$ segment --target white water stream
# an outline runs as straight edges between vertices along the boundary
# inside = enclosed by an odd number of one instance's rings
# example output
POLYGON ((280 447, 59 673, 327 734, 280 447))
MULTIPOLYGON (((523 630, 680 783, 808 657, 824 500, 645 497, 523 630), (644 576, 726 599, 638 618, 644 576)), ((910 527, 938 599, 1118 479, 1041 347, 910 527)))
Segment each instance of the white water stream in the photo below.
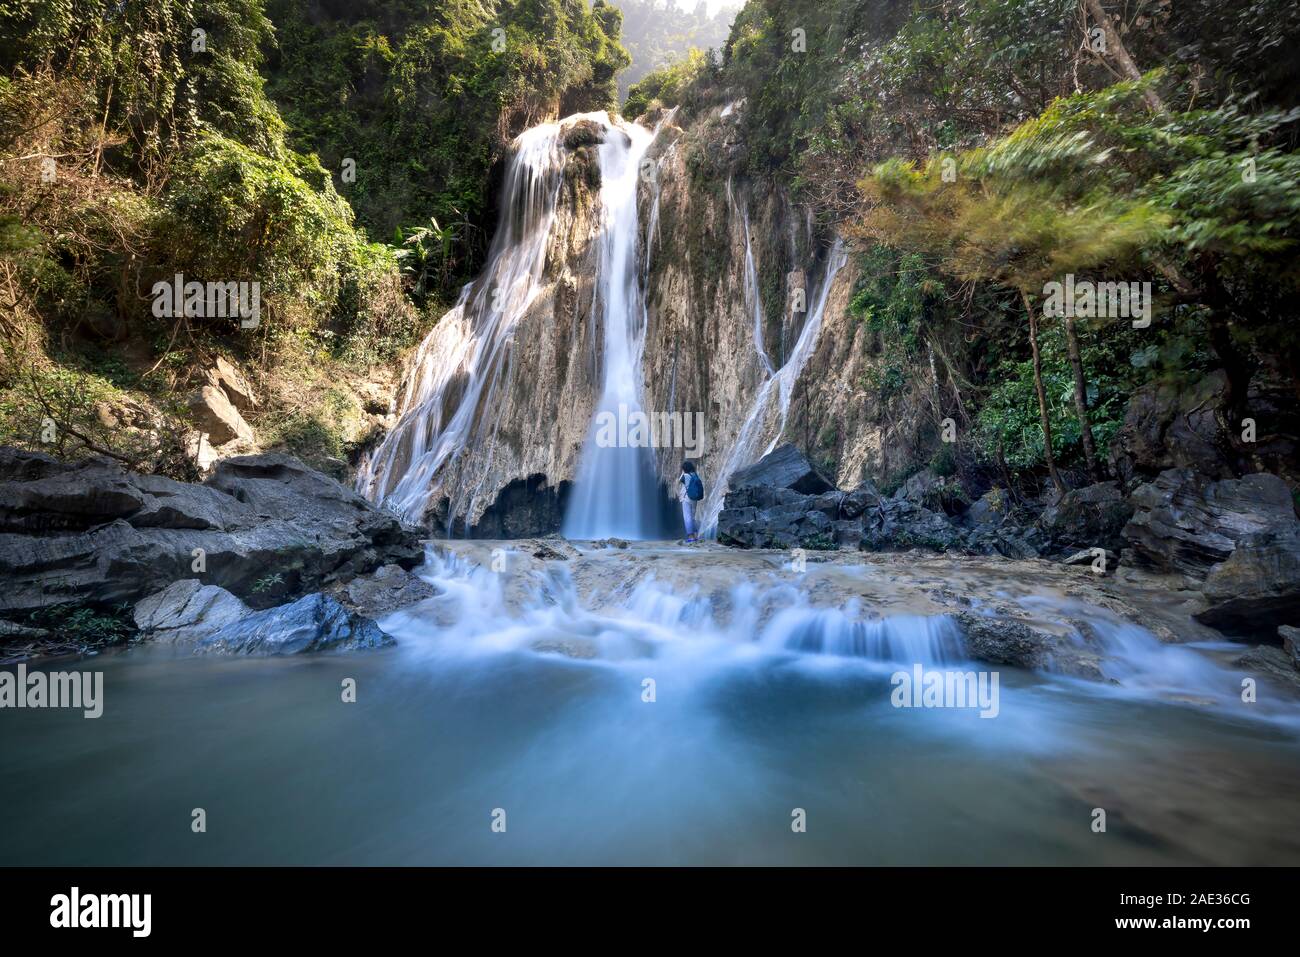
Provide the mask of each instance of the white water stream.
MULTIPOLYGON (((712 480, 700 509, 700 527, 706 537, 713 537, 731 477, 736 471, 756 462, 775 448, 786 426, 794 388, 816 346, 828 298, 837 274, 847 261, 843 241, 837 237, 829 254, 822 279, 812 303, 808 317, 788 358, 762 385, 751 402, 749 410, 735 441, 727 451, 721 468, 712 480)), ((755 341, 765 366, 770 369, 770 364, 762 351, 761 338, 757 332, 755 341)), ((752 263, 748 226, 746 221, 746 260, 752 263)), ((756 302, 758 292, 756 282, 752 291, 756 302)), ((756 325, 761 321, 756 314, 756 325)))
POLYGON ((637 200, 642 160, 655 135, 637 124, 618 124, 600 145, 601 191, 601 218, 600 253, 593 318, 603 330, 602 391, 584 448, 562 530, 565 537, 577 539, 619 538, 641 540, 665 537, 660 525, 658 485, 650 447, 624 441, 630 437, 618 435, 615 443, 599 441, 604 434, 597 424, 602 415, 625 421, 643 412, 642 360, 647 316, 637 260, 639 232, 637 200))
MULTIPOLYGON (((373 454, 360 464, 357 487, 373 501, 381 502, 409 521, 420 522, 439 485, 444 467, 474 442, 492 434, 497 417, 485 413, 500 406, 494 398, 515 326, 538 293, 563 173, 562 122, 532 127, 519 136, 505 178, 501 216, 482 276, 464 287, 458 302, 423 340, 415 356, 398 405, 399 422, 373 454)), ((446 525, 469 507, 470 492, 462 491, 453 497, 446 525)), ((588 117, 609 124, 603 113, 588 117)))

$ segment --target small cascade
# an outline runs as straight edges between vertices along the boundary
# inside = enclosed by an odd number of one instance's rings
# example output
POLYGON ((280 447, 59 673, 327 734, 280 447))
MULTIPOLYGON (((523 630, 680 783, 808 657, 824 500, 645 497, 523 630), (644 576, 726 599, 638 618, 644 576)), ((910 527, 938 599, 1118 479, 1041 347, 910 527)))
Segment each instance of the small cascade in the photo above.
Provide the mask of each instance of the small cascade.
POLYGON ((752 335, 757 354, 767 377, 774 375, 774 368, 769 358, 764 344, 763 325, 765 316, 752 249, 750 224, 747 208, 739 205, 733 195, 731 179, 729 177, 726 187, 728 202, 733 211, 738 211, 743 223, 745 243, 745 288, 748 306, 752 315, 753 325, 752 335))
POLYGON ((877 620, 861 620, 854 609, 814 609, 797 607, 778 612, 766 629, 763 640, 767 645, 800 652, 825 654, 901 664, 941 665, 965 661, 962 636, 957 624, 942 616, 899 615, 877 620))
MULTIPOLYGON (((815 581, 774 579, 769 569, 740 577, 724 591, 683 586, 680 580, 645 575, 628 587, 612 589, 575 586, 574 573, 588 582, 590 569, 575 569, 572 562, 553 562, 526 572, 526 554, 507 551, 506 575, 460 556, 431 549, 420 575, 435 586, 439 596, 383 620, 382 627, 397 637, 405 654, 420 658, 510 653, 557 653, 584 661, 615 663, 652 659, 685 662, 704 670, 730 663, 791 658, 824 671, 891 673, 920 666, 930 670, 1021 672, 1017 669, 971 660, 960 625, 947 615, 873 609, 856 597, 831 606, 815 601, 815 581)), ((1035 680, 1043 686, 1076 695, 1214 709, 1218 713, 1262 720, 1279 727, 1300 728, 1294 701, 1265 695, 1243 713, 1240 700, 1242 673, 1195 646, 1163 643, 1149 631, 1096 606, 1072 599, 1031 597, 1020 602, 1038 621, 1078 627, 1073 639, 1081 650, 1095 656, 1105 680, 1084 680, 1048 662, 1035 680)), ((650 545, 641 555, 672 559, 673 549, 650 545)))
POLYGON ((936 666, 967 662, 960 628, 947 617, 902 614, 873 619, 853 600, 838 608, 814 606, 798 585, 742 580, 732 587, 720 607, 715 598, 648 576, 621 595, 581 598, 563 562, 521 579, 508 595, 502 584, 516 574, 508 551, 506 576, 463 558, 431 549, 421 575, 438 589, 438 597, 384 620, 384 628, 399 636, 413 655, 475 654, 508 651, 578 651, 578 657, 617 660, 679 656, 725 658, 734 654, 813 655, 855 659, 894 666, 936 666))
POLYGON ((714 534, 731 474, 755 462, 775 448, 785 428, 794 387, 817 343, 827 301, 836 276, 848 260, 843 241, 837 236, 825 266, 825 272, 806 321, 787 360, 758 390, 736 440, 729 450, 722 467, 712 480, 700 513, 700 526, 706 536, 714 534))

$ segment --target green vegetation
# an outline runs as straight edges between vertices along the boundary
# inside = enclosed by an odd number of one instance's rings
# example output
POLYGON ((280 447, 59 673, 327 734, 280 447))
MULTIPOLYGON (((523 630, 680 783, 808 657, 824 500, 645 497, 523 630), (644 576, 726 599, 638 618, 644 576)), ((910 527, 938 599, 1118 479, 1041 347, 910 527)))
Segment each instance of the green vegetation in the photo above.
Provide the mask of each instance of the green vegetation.
POLYGON ((634 119, 657 107, 682 105, 701 79, 715 73, 713 62, 705 51, 693 47, 683 56, 648 74, 639 82, 631 87, 622 112, 628 119, 634 119))
POLYGON ((514 133, 550 113, 616 107, 616 72, 629 61, 618 41, 621 14, 600 0, 480 0, 364 2, 329 9, 305 0, 166 0, 146 4, 101 0, 20 0, 0 8, 0 294, 6 314, 0 337, 0 440, 68 457, 97 451, 133 465, 189 478, 194 471, 184 446, 186 402, 218 355, 228 357, 247 373, 267 401, 250 418, 264 445, 277 444, 321 464, 354 452, 372 429, 349 387, 420 339, 458 285, 479 267, 494 210, 489 193, 493 169, 514 133), (259 284, 261 321, 252 329, 228 319, 154 315, 151 289, 179 274, 187 281, 259 284))
MULTIPOLYGON (((697 2, 693 9, 685 9, 675 0, 617 0, 617 5, 623 14, 622 42, 631 56, 631 65, 619 76, 619 94, 626 101, 631 87, 652 73, 684 59, 694 50, 722 50, 728 38, 731 23, 742 4, 719 7, 711 16, 706 2, 697 2)), ((625 106, 624 115, 632 115, 625 106)))
POLYGON ((369 234, 386 237, 431 218, 458 236, 438 266, 435 288, 446 295, 477 272, 486 249, 492 209, 490 172, 515 134, 549 116, 617 108, 616 74, 630 59, 619 42, 622 14, 603 0, 545 0, 445 0, 362 0, 326 10, 307 0, 269 0, 268 11, 277 27, 278 47, 269 68, 269 89, 289 123, 291 143, 317 154, 369 234), (344 163, 351 159, 356 178, 344 178, 344 163))
MULTIPOLYGON (((1215 368, 1225 371, 1224 421, 1239 421, 1254 382, 1282 382, 1300 395, 1300 352, 1288 310, 1300 281, 1295 265, 1298 224, 1297 84, 1289 49, 1300 37, 1300 10, 1283 0, 1223 4, 1209 0, 1131 5, 1086 0, 969 0, 960 4, 917 4, 903 0, 753 0, 738 14, 720 68, 649 77, 634 105, 681 105, 686 117, 743 98, 739 121, 744 146, 723 170, 700 166, 715 177, 742 174, 778 181, 823 222, 856 236, 858 278, 849 307, 869 359, 859 381, 889 429, 908 419, 922 440, 917 467, 934 455, 941 421, 958 422, 963 440, 942 467, 960 475, 981 470, 999 480, 1105 476, 1109 444, 1135 391, 1157 380, 1189 381, 1215 368), (1044 315, 1044 285, 1070 274, 1081 280, 1151 282, 1155 300, 1152 326, 1044 315)), ((1243 468, 1255 450, 1237 449, 1243 468)))
POLYGON ((30 614, 24 624, 28 627, 41 629, 49 633, 48 637, 39 640, 44 654, 73 653, 83 654, 87 651, 98 650, 127 642, 137 633, 129 605, 124 603, 109 609, 96 609, 81 605, 56 605, 30 614))

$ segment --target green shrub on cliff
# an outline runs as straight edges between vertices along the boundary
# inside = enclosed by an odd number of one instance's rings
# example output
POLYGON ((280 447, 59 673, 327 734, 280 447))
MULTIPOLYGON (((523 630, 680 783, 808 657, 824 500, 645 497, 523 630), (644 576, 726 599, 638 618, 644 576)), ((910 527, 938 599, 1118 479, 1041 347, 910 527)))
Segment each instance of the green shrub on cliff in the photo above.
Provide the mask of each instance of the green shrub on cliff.
POLYGON ((397 229, 433 219, 460 232, 461 257, 438 285, 447 294, 477 271, 485 250, 493 206, 491 170, 512 136, 549 115, 617 108, 616 74, 629 60, 618 40, 622 14, 603 0, 588 5, 574 0, 453 0, 438 4, 363 0, 328 12, 305 0, 271 0, 269 11, 278 31, 278 50, 270 66, 270 90, 291 125, 290 141, 317 154, 357 213, 359 224, 375 236, 392 236, 397 229), (342 178, 344 160, 355 163, 355 180, 342 178))

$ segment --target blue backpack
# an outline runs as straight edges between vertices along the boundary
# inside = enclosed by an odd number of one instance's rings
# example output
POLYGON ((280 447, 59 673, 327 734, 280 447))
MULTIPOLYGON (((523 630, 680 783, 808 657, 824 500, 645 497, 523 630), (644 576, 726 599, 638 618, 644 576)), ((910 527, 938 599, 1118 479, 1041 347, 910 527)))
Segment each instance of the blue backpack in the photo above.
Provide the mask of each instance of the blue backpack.
POLYGON ((702 482, 697 473, 690 473, 687 478, 687 492, 688 498, 694 501, 702 500, 704 496, 704 491, 702 482))

